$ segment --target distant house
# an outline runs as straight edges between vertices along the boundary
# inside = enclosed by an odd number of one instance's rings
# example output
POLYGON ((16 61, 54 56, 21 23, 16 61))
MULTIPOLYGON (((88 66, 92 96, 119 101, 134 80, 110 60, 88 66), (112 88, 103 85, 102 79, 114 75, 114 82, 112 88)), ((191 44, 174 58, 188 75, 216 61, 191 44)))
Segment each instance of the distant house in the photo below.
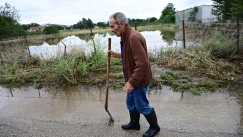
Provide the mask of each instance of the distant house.
POLYGON ((100 27, 98 26, 94 26, 94 29, 98 29, 100 27))
POLYGON ((27 30, 30 32, 37 31, 37 30, 44 31, 42 30, 46 27, 42 26, 34 26, 36 27, 31 27, 27 30))
MULTIPOLYGON (((215 22, 217 21, 217 17, 211 13, 213 6, 211 5, 202 5, 200 6, 196 6, 198 7, 198 11, 195 17, 196 17, 196 21, 198 22, 205 23, 215 22)), ((183 11, 178 11, 175 13, 176 19, 176 23, 179 24, 180 24, 183 19, 185 22, 186 23, 190 22, 189 20, 190 12, 194 11, 193 10, 193 8, 188 8, 190 9, 181 10, 183 11)))

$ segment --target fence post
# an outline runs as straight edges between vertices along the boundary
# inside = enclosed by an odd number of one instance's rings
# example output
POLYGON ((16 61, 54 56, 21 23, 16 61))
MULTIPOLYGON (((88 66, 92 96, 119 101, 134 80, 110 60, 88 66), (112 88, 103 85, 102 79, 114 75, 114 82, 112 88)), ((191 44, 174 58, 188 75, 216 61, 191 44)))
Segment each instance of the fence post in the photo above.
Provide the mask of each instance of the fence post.
POLYGON ((0 52, 1 65, 2 64, 3 66, 3 63, 4 65, 3 60, 0 52))
POLYGON ((239 34, 240 30, 239 19, 239 14, 237 17, 237 49, 236 53, 239 53, 239 47, 240 49, 239 44, 240 32, 239 34))
POLYGON ((27 49, 28 49, 29 55, 30 60, 31 58, 31 56, 28 44, 26 39, 26 35, 24 35, 24 37, 27 49))
POLYGON ((67 53, 66 52, 66 47, 67 47, 63 41, 61 40, 60 40, 64 45, 64 57, 65 57, 67 53))
POLYGON ((183 47, 185 50, 185 27, 184 20, 182 20, 183 33, 183 47))

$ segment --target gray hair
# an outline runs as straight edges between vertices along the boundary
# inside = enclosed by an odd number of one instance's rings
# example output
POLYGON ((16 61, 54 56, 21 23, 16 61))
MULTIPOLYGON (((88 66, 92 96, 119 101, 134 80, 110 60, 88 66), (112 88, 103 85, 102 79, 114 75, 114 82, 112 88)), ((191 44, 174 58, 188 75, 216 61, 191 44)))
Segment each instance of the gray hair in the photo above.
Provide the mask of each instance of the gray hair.
POLYGON ((113 14, 112 14, 109 19, 114 18, 116 20, 117 24, 120 24, 122 21, 126 26, 128 24, 128 20, 126 16, 122 13, 121 12, 117 12, 113 14))

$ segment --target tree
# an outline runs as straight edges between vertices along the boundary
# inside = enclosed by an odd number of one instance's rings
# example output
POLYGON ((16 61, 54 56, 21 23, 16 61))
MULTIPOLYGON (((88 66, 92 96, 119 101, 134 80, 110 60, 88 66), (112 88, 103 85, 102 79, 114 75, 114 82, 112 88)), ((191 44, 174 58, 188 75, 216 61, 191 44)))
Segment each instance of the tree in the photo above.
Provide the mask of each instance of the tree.
POLYGON ((81 26, 85 29, 90 29, 94 28, 94 26, 92 20, 88 18, 89 19, 82 18, 82 21, 79 22, 81 26))
POLYGON ((98 22, 97 25, 98 26, 101 28, 106 28, 107 24, 103 22, 98 22))
POLYGON ((58 27, 56 26, 46 26, 43 31, 45 34, 54 34, 59 33, 58 27))
POLYGON ((242 17, 243 15, 243 11, 242 13, 243 9, 243 0, 236 0, 236 1, 232 3, 232 7, 230 9, 231 13, 234 15, 242 17))
POLYGON ((85 30, 86 29, 88 28, 87 22, 87 19, 83 18, 82 19, 82 24, 85 30))
POLYGON ((197 6, 195 6, 191 12, 189 14, 188 20, 193 22, 196 21, 196 14, 197 14, 199 10, 197 6))
POLYGON ((157 20, 159 20, 155 17, 152 17, 147 19, 148 21, 148 22, 152 23, 157 20))
POLYGON ((91 19, 87 18, 89 19, 82 18, 82 21, 80 21, 76 24, 73 25, 74 28, 85 29, 90 29, 92 35, 92 30, 94 27, 94 25, 91 19))
POLYGON ((9 4, 7 3, 5 3, 5 6, 1 6, 0 9, 0 39, 11 36, 21 35, 25 34, 25 32, 22 28, 18 22, 20 18, 20 15, 16 9, 9 4))
POLYGON ((76 23, 78 24, 74 24, 73 27, 76 29, 84 29, 84 25, 82 21, 80 21, 78 22, 76 23))
POLYGON ((243 15, 242 10, 243 12, 243 1, 241 0, 212 0, 213 2, 213 6, 212 13, 217 16, 219 21, 225 21, 233 18, 233 19, 237 16, 238 16, 242 17, 243 15))
POLYGON ((89 29, 90 29, 92 35, 92 30, 94 27, 94 25, 91 19, 88 18, 87 23, 86 24, 89 29))
MULTIPOLYGON (((233 5, 239 3, 237 2, 241 3, 239 2, 243 0, 211 0, 213 1, 213 5, 212 14, 216 15, 219 21, 223 21, 223 22, 229 19, 231 19, 232 15, 232 11, 230 10, 235 6, 233 5)), ((241 11, 236 11, 239 12, 241 11)))
POLYGON ((91 19, 87 18, 89 19, 82 18, 82 20, 78 22, 76 23, 78 24, 74 24, 73 27, 76 28, 83 29, 87 29, 94 28, 94 25, 91 19))
POLYGON ((129 24, 129 25, 133 26, 144 25, 147 21, 144 19, 133 19, 135 18, 132 19, 128 18, 129 24))
POLYGON ((66 26, 58 25, 52 25, 58 28, 58 30, 64 30, 64 27, 66 26))
POLYGON ((37 23, 34 23, 34 22, 30 24, 22 24, 21 27, 25 30, 29 29, 30 27, 41 26, 37 23))
POLYGON ((174 23, 175 21, 175 9, 173 4, 171 3, 169 3, 163 10, 159 20, 163 23, 174 23))

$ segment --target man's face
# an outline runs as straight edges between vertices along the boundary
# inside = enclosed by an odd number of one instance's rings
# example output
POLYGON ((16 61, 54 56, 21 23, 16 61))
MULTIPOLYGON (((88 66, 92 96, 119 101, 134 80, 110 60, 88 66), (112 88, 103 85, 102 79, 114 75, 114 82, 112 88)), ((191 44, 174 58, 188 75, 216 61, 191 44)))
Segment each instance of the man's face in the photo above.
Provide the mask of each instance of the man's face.
POLYGON ((111 18, 109 21, 109 25, 111 29, 112 32, 118 37, 120 37, 123 31, 124 31, 123 28, 124 23, 118 24, 117 23, 114 18, 111 18))

